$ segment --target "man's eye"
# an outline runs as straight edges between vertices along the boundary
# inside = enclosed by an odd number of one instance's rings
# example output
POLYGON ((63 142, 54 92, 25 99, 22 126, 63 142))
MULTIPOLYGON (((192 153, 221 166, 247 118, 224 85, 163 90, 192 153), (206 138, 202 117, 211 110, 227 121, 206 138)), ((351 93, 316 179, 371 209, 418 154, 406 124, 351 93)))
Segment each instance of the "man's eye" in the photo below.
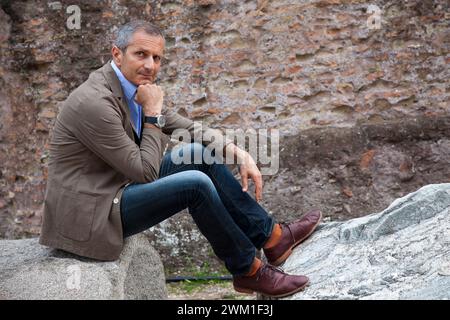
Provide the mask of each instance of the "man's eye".
POLYGON ((161 57, 159 56, 153 56, 154 61, 160 61, 161 59, 161 57))
POLYGON ((144 56, 144 52, 138 52, 136 53, 139 57, 143 57, 144 56))

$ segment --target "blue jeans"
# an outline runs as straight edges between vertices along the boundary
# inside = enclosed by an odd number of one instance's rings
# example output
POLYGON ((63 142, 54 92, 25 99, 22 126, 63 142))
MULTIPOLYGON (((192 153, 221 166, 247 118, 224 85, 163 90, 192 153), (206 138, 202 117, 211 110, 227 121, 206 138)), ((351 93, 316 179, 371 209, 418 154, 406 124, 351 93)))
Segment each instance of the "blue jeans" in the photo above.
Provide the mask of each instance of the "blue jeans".
POLYGON ((123 192, 121 207, 121 213, 124 237, 141 232, 165 220, 183 209, 188 208, 190 213, 202 234, 207 238, 217 256, 224 262, 227 269, 234 275, 241 275, 248 272, 255 256, 255 249, 261 249, 272 232, 274 221, 268 214, 247 192, 243 192, 240 184, 224 164, 207 162, 203 156, 205 148, 197 142, 174 148, 163 157, 160 169, 160 178, 150 183, 128 185, 123 192), (186 152, 190 154, 192 162, 177 164, 171 160, 171 155, 175 152, 174 156, 185 157, 186 152), (194 153, 201 156, 200 161, 194 162, 194 153))

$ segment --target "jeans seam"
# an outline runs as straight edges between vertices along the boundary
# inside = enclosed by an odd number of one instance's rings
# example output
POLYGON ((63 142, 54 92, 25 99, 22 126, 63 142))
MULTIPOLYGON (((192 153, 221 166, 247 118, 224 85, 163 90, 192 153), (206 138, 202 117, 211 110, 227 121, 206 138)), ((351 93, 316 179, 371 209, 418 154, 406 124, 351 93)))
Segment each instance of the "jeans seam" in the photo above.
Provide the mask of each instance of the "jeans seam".
MULTIPOLYGON (((204 192, 206 191, 201 188, 198 189, 193 189, 195 192, 195 190, 199 192, 203 195, 203 201, 207 201, 206 199, 210 196, 206 193, 204 192)), ((236 227, 242 232, 243 236, 247 238, 252 247, 255 248, 254 244, 252 242, 245 233, 241 230, 239 226, 235 223, 236 227)), ((218 192, 214 185, 213 184, 215 193, 216 191, 217 196, 219 199, 219 201, 221 201, 220 196, 218 193, 218 192)), ((243 248, 242 247, 241 253, 245 253, 245 249, 243 248)), ((225 210, 226 211, 227 211, 225 205, 222 203, 225 210)), ((233 220, 232 216, 230 214, 230 218, 233 220)), ((241 246, 236 245, 236 247, 238 247, 239 248, 241 246)), ((198 171, 200 171, 199 169, 198 171)))
MULTIPOLYGON (((238 211, 247 219, 247 223, 250 225, 251 225, 250 220, 246 214, 240 208, 233 205, 237 211, 238 211)), ((218 181, 210 171, 211 170, 211 166, 208 166, 207 170, 210 175, 207 175, 211 177, 218 185, 218 181)), ((257 226, 260 231, 262 231, 262 233, 267 236, 266 237, 264 243, 267 242, 268 239, 270 235, 271 234, 267 235, 266 234, 264 230, 259 226, 257 226)), ((223 192, 225 196, 226 196, 230 203, 233 203, 230 199, 226 192, 223 192)), ((274 222, 272 218, 272 220, 271 231, 273 228, 274 222)), ((255 247, 257 247, 256 245, 255 247)), ((259 247, 258 249, 260 249, 259 247)), ((262 249, 262 246, 261 247, 262 249)))

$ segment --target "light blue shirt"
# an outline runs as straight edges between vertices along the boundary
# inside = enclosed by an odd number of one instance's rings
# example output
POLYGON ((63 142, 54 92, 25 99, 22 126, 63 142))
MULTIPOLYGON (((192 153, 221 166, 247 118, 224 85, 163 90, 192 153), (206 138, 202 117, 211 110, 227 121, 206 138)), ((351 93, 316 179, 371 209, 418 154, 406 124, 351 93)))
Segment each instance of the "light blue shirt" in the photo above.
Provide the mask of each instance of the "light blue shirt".
POLYGON ((124 93, 126 98, 127 104, 130 110, 131 118, 133 124, 133 128, 140 139, 141 132, 142 106, 137 103, 134 99, 137 90, 137 86, 132 83, 128 80, 125 77, 115 63, 111 60, 111 65, 117 76, 121 84, 124 93))

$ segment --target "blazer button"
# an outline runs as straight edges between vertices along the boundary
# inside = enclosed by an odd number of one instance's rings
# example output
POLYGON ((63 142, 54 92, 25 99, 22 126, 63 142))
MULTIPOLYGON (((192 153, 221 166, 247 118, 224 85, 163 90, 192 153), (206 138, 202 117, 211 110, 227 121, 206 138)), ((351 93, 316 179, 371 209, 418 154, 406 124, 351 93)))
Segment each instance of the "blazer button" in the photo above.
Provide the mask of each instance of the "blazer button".
POLYGON ((118 198, 114 198, 113 203, 115 204, 119 203, 119 199, 118 198))

